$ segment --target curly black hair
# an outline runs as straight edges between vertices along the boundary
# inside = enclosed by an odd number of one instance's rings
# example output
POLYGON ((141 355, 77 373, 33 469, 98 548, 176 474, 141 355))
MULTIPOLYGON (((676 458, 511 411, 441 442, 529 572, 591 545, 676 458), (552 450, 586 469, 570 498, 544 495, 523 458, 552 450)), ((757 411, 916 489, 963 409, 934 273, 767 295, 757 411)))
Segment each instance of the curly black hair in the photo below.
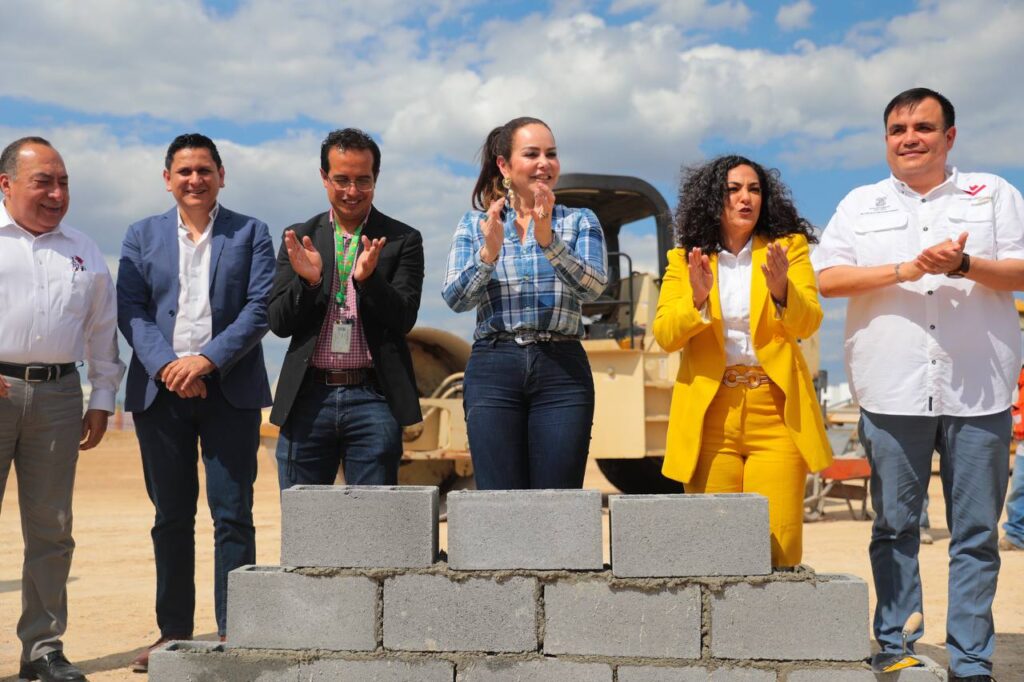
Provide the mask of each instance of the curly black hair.
POLYGON ((719 253, 723 248, 721 233, 721 218, 727 194, 727 178, 730 170, 741 165, 751 166, 757 174, 761 189, 761 210, 753 233, 771 240, 793 234, 803 234, 810 243, 818 243, 811 223, 799 215, 787 186, 782 182, 778 169, 767 169, 743 156, 726 154, 701 165, 684 168, 675 215, 675 236, 677 244, 688 251, 698 246, 706 254, 719 253))

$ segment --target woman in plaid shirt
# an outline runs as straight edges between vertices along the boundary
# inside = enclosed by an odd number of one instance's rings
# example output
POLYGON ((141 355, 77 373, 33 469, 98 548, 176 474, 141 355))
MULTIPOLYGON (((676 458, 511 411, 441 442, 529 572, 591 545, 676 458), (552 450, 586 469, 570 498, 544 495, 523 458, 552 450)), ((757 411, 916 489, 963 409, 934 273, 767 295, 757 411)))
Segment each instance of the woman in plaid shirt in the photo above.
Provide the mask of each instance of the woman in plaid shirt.
POLYGON ((522 116, 492 130, 481 149, 482 167, 473 194, 473 209, 462 216, 453 238, 442 295, 456 313, 477 308, 475 341, 464 379, 464 408, 478 489, 573 488, 582 487, 594 412, 594 388, 588 360, 580 342, 584 332, 580 304, 596 299, 607 286, 606 250, 601 226, 592 211, 555 205, 552 188, 559 177, 560 165, 552 132, 545 122, 522 116))

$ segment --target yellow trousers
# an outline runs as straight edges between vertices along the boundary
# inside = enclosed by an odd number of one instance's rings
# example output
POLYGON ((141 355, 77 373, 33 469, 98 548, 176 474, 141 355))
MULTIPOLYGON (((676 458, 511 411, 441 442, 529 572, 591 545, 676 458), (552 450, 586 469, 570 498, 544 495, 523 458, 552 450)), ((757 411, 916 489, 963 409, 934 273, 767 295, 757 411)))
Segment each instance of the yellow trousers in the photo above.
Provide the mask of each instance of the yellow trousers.
POLYGON ((802 558, 802 531, 805 482, 808 469, 804 460, 791 438, 782 418, 785 396, 776 384, 764 384, 757 388, 721 386, 705 414, 700 454, 695 472, 690 482, 686 484, 686 491, 696 493, 758 493, 768 498, 771 541, 771 561, 773 567, 798 565, 802 558))

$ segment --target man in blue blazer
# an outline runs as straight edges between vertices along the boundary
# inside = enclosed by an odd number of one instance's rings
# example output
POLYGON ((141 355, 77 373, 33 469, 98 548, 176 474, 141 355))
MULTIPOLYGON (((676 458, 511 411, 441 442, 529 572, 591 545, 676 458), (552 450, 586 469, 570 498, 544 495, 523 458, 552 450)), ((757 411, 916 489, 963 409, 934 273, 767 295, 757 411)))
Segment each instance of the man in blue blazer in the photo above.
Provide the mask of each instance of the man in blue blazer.
POLYGON ((215 526, 215 606, 218 634, 226 636, 226 597, 228 572, 255 561, 255 534, 252 510, 262 407, 272 404, 260 341, 268 329, 267 307, 276 261, 266 224, 218 205, 217 196, 224 183, 224 169, 214 142, 201 134, 177 136, 166 153, 164 179, 178 206, 165 213, 131 224, 122 246, 117 286, 119 328, 134 351, 128 374, 125 409, 133 413, 142 456, 147 491, 156 509, 152 532, 157 574, 156 609, 160 638, 131 664, 135 671, 147 670, 149 651, 169 640, 192 638, 195 600, 194 569, 194 528, 198 494, 198 444, 202 446, 208 500, 215 526))

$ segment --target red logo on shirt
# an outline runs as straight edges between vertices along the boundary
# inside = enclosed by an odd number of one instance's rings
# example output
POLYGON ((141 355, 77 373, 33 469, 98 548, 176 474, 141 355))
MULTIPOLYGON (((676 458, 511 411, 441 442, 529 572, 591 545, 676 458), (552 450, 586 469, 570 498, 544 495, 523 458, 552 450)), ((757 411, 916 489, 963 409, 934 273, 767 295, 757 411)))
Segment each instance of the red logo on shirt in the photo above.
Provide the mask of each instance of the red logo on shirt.
POLYGON ((85 264, 83 259, 79 256, 75 255, 70 258, 71 266, 73 271, 77 272, 86 270, 85 264))
POLYGON ((985 189, 986 185, 971 185, 968 189, 964 190, 967 193, 972 196, 976 196, 981 190, 985 189))

